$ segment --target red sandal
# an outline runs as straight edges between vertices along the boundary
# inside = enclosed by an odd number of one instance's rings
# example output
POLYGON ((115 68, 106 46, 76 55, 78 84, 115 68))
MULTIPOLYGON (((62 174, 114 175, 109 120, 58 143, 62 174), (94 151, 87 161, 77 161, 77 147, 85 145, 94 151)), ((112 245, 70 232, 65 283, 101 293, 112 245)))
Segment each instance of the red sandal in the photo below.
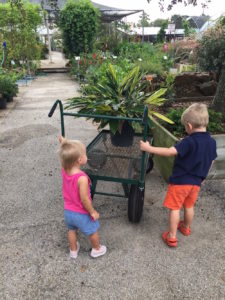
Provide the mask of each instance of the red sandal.
POLYGON ((162 238, 163 240, 168 246, 173 247, 177 247, 177 240, 176 238, 172 238, 168 237, 169 232, 167 231, 166 231, 162 234, 162 238))
POLYGON ((180 221, 178 225, 178 229, 184 236, 188 236, 191 235, 191 229, 190 227, 186 227, 184 226, 184 222, 182 221, 180 221))

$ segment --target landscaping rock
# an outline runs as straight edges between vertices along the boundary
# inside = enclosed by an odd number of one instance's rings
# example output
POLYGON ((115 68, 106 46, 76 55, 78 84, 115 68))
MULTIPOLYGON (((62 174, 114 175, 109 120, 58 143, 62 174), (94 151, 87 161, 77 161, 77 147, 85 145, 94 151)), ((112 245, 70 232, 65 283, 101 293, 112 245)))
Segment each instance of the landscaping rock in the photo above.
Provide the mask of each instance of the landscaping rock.
POLYGON ((176 97, 180 98, 183 97, 196 97, 204 95, 214 95, 215 93, 217 84, 216 83, 213 79, 214 79, 213 74, 204 72, 205 73, 188 72, 186 73, 182 73, 179 75, 175 77, 174 88, 175 86, 176 97), (210 84, 206 84, 210 82, 212 82, 210 84))
POLYGON ((217 82, 213 81, 208 81, 210 82, 204 82, 203 84, 199 85, 199 88, 202 94, 206 96, 211 96, 215 95, 217 87, 217 82))

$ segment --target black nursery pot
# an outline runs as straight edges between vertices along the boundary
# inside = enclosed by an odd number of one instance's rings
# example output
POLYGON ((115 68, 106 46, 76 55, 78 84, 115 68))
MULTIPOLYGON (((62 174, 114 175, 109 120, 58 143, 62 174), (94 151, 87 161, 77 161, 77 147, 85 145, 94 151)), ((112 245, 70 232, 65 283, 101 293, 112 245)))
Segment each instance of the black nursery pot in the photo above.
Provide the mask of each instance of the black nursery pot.
POLYGON ((121 147, 127 147, 132 146, 134 137, 134 130, 131 125, 130 125, 128 121, 125 121, 123 124, 122 129, 120 134, 117 130, 116 133, 113 135, 111 132, 111 142, 114 146, 121 147))
POLYGON ((0 109, 6 109, 7 103, 7 99, 5 97, 1 97, 3 98, 0 98, 0 109))
POLYGON ((12 102, 13 100, 13 96, 8 96, 7 98, 7 102, 12 102))

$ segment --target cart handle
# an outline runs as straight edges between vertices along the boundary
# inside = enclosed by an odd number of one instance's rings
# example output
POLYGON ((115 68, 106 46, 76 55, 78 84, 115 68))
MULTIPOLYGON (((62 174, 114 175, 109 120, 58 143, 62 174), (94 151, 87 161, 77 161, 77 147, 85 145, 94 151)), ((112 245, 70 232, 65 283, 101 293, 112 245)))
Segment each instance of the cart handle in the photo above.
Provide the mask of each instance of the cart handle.
POLYGON ((48 115, 48 117, 52 117, 53 114, 57 106, 58 103, 60 107, 61 105, 60 110, 62 106, 62 102, 60 100, 56 100, 56 101, 53 105, 48 115))
POLYGON ((148 121, 148 105, 146 105, 144 109, 143 117, 142 121, 142 125, 146 125, 148 121))
POLYGON ((143 125, 145 125, 147 121, 148 117, 148 107, 146 104, 144 111, 143 117, 142 118, 138 118, 120 117, 116 116, 100 115, 88 114, 78 113, 74 113, 64 112, 63 110, 63 106, 61 100, 56 100, 56 101, 52 107, 48 115, 51 118, 57 106, 57 104, 59 104, 61 113, 62 115, 66 116, 85 117, 95 119, 95 118, 111 120, 125 120, 129 121, 142 122, 143 125))

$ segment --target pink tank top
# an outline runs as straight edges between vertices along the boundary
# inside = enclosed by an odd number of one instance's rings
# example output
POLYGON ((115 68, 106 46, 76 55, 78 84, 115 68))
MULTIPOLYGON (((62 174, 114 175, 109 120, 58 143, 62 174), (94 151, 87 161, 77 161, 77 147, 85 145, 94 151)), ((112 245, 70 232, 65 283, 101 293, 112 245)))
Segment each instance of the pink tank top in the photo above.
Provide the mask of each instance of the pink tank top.
POLYGON ((62 169, 63 187, 64 208, 64 209, 80 213, 87 214, 88 214, 87 210, 84 208, 80 198, 79 190, 78 185, 78 179, 82 176, 84 176, 88 178, 88 188, 89 198, 91 202, 92 202, 90 190, 90 186, 91 182, 90 179, 85 172, 82 171, 76 174, 72 175, 68 175, 65 171, 66 170, 62 169))

